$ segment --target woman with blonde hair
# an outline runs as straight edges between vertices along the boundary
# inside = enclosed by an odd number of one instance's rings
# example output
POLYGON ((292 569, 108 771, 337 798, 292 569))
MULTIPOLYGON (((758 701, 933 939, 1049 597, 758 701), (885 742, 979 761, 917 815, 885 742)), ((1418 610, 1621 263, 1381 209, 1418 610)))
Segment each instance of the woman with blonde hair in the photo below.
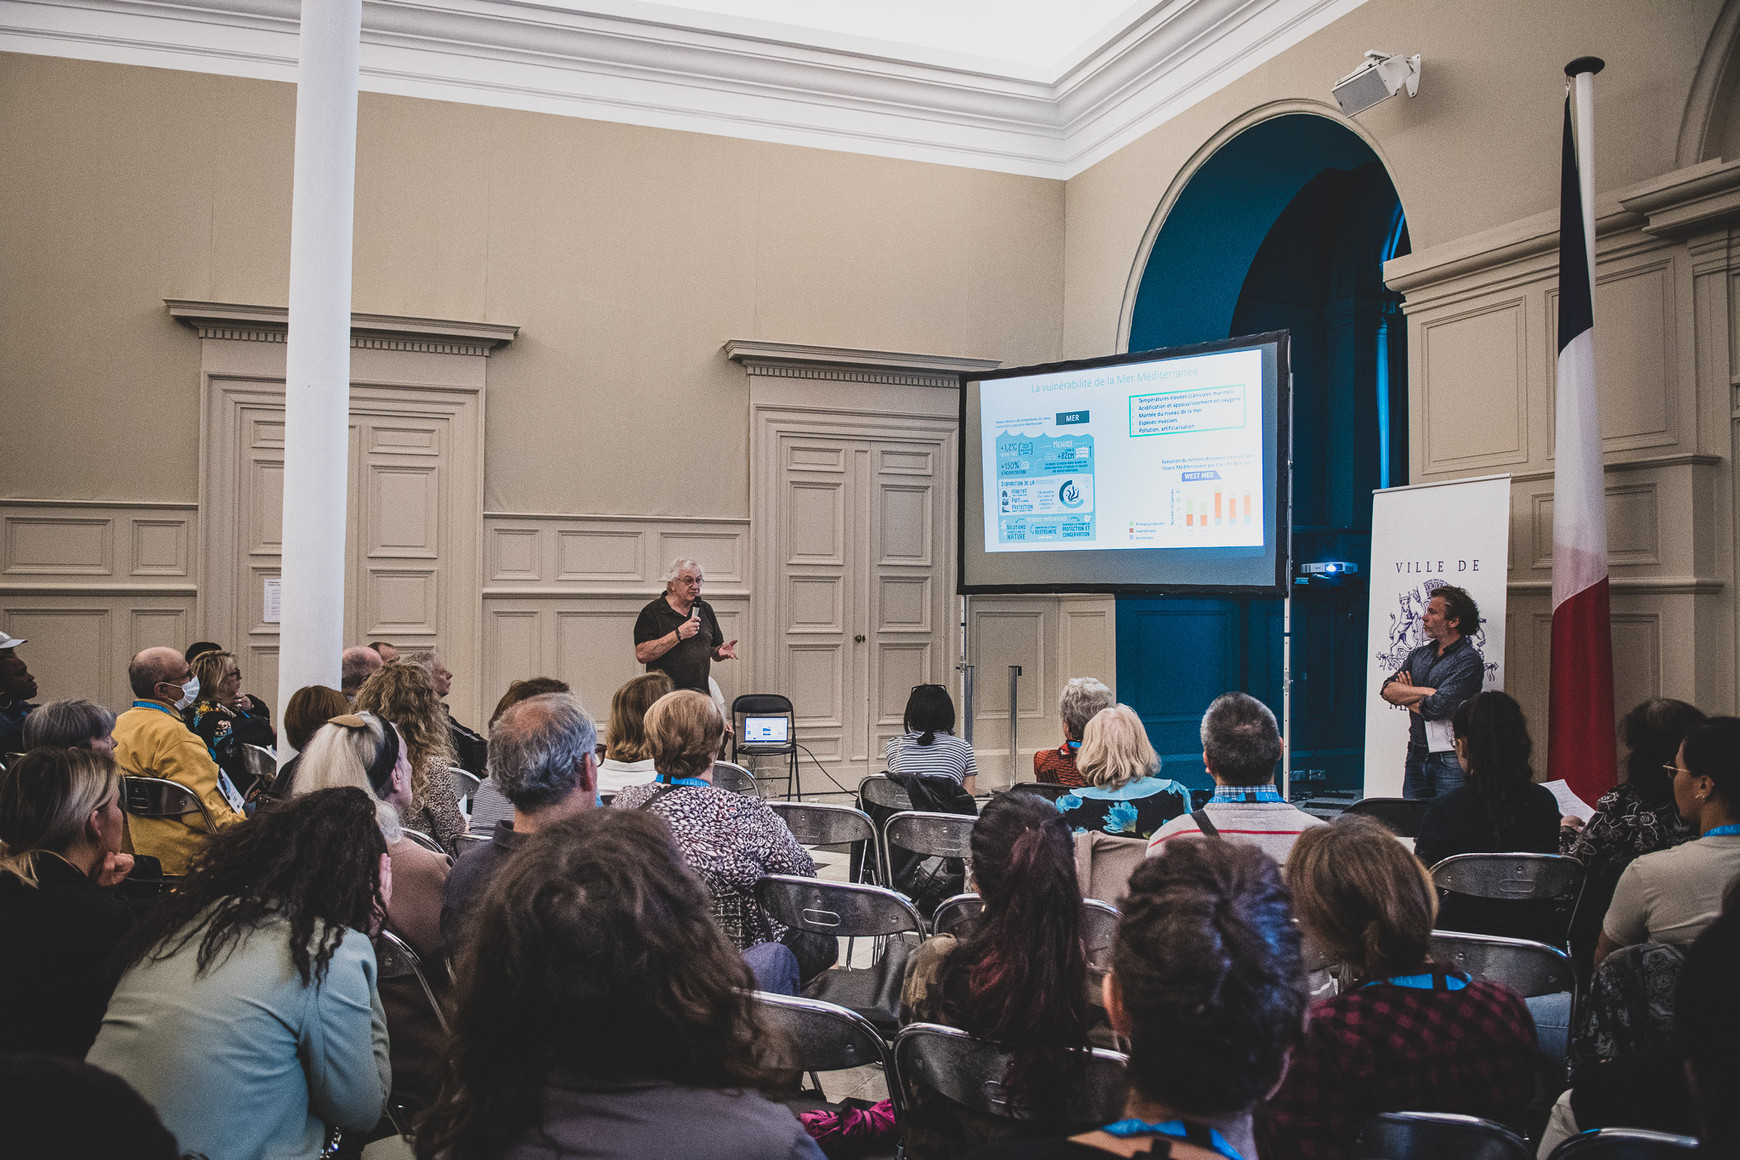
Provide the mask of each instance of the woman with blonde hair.
POLYGON ((1536 1034, 1524 1000, 1500 984, 1478 980, 1429 959, 1429 941, 1437 911, 1437 895, 1427 870, 1382 824, 1368 817, 1342 815, 1331 825, 1307 829, 1294 844, 1285 871, 1300 928, 1306 938, 1350 967, 1354 976, 1339 995, 1312 1004, 1302 1043, 1294 1054, 1284 1080, 1259 1117, 1258 1144, 1264 1160, 1349 1156, 1359 1127, 1373 1115, 1396 1110, 1469 1114, 1513 1125, 1520 1121, 1534 1087, 1536 1034))
POLYGON ((198 681, 199 696, 182 714, 189 728, 200 737, 221 769, 244 796, 251 797, 264 787, 256 784, 243 756, 243 746, 249 744, 270 749, 276 745, 276 736, 269 723, 262 718, 251 699, 241 691, 242 674, 233 652, 209 650, 197 654, 190 663, 191 672, 198 681))
POLYGON ((107 752, 41 746, 16 759, 0 776, 0 947, 0 989, 27 1001, 15 1002, 0 1026, 0 1053, 44 1054, 82 1059, 95 1037, 110 995, 105 961, 134 925, 130 910, 112 891, 134 866, 132 856, 120 852, 123 833, 119 770, 107 752))
POLYGON ((1097 712, 1086 724, 1075 764, 1085 784, 1055 801, 1073 831, 1083 833, 1097 830, 1116 837, 1150 839, 1166 822, 1189 811, 1189 790, 1175 780, 1157 777, 1162 762, 1150 742, 1140 718, 1129 705, 1118 704, 1097 712))
POLYGON ((643 720, 649 708, 674 688, 671 678, 661 671, 652 671, 631 679, 618 689, 612 697, 605 757, 598 770, 599 794, 614 794, 629 786, 653 781, 657 776, 643 720))
POLYGON ((401 661, 384 665, 367 680, 357 694, 354 706, 358 713, 371 713, 396 726, 405 744, 411 767, 411 804, 400 812, 402 825, 433 837, 450 856, 456 856, 458 844, 467 827, 460 811, 449 771, 453 763, 447 715, 428 670, 417 664, 401 661))

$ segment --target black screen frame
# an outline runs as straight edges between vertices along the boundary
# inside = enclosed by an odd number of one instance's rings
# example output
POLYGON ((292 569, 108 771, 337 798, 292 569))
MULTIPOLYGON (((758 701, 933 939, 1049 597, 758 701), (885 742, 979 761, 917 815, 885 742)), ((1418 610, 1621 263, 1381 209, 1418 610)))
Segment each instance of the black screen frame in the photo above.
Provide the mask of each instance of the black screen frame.
POLYGON ((1282 598, 1289 592, 1292 549, 1292 387, 1290 364, 1290 331, 1283 329, 1207 342, 1092 358, 978 372, 960 372, 957 462, 956 529, 956 591, 957 596, 1068 593, 1282 598), (1258 347, 1273 343, 1275 347, 1276 375, 1275 517, 1277 545, 1273 585, 1135 584, 1131 583, 965 584, 961 568, 966 549, 967 455, 967 383, 1015 377, 1078 371, 1258 347))

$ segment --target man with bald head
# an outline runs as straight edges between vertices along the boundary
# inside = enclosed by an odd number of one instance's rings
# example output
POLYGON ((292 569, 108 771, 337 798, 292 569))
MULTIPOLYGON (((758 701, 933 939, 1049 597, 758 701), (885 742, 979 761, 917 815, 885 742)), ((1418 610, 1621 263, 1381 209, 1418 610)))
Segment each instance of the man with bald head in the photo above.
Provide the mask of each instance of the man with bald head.
POLYGON ((362 685, 384 664, 382 657, 375 649, 365 646, 354 646, 344 650, 341 656, 341 692, 353 702, 362 685))
POLYGON ((194 792, 203 804, 205 818, 198 812, 174 818, 127 817, 132 852, 160 858, 165 876, 181 876, 206 842, 206 817, 214 828, 221 829, 243 820, 242 798, 216 764, 202 740, 185 725, 180 711, 193 703, 200 689, 182 652, 162 646, 141 650, 129 664, 128 675, 134 698, 131 708, 119 716, 114 727, 115 757, 124 774, 172 780, 194 792))

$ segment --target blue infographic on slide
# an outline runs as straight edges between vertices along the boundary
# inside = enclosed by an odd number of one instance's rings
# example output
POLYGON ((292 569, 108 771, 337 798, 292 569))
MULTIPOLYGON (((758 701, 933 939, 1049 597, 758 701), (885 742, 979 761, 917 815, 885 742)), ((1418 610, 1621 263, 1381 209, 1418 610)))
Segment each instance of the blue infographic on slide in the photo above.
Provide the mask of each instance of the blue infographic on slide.
POLYGON ((1002 433, 996 438, 997 534, 1000 545, 1095 539, 1095 468, 1093 435, 1082 434, 1055 436, 1002 433))

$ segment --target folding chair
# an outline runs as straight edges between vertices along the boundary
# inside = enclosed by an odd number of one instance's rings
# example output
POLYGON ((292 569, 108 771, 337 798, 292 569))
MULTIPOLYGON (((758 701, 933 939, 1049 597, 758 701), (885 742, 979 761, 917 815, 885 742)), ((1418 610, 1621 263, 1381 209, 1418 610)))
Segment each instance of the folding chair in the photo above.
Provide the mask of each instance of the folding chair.
POLYGON ((867 937, 883 940, 872 963, 866 968, 836 967, 823 972, 804 987, 804 996, 842 1006, 862 1016, 886 1036, 898 1026, 900 991, 904 978, 906 960, 916 941, 894 936, 923 934, 923 921, 908 899, 894 891, 871 885, 834 883, 800 876, 769 875, 756 883, 756 900, 774 920, 791 927, 841 938, 867 937))
POLYGON ((481 779, 476 775, 458 766, 451 766, 449 771, 455 795, 459 801, 469 803, 472 799, 481 784, 481 779))
POLYGON ((953 896, 938 905, 931 919, 931 931, 933 935, 949 935, 962 939, 971 933, 983 912, 983 903, 979 894, 970 892, 953 896))
POLYGON ((1418 799, 1374 797, 1357 800, 1343 810, 1344 814, 1366 816, 1374 818, 1401 837, 1412 839, 1417 837, 1423 816, 1431 803, 1431 799, 1418 799))
POLYGON ((1699 1141, 1691 1137, 1639 1129, 1607 1128, 1585 1132, 1562 1142, 1549 1156, 1549 1160, 1689 1160, 1699 1152, 1699 1141))
POLYGON ((903 1116, 903 1098, 883 1036, 870 1022, 857 1013, 840 1005, 812 999, 756 992, 752 996, 764 1021, 785 1033, 793 1049, 793 1056, 779 1062, 809 1075, 813 1088, 798 1094, 828 1102, 818 1074, 874 1065, 882 1069, 897 1121, 903 1116))
POLYGON ((755 777, 750 771, 742 766, 730 762, 716 761, 713 766, 711 774, 712 784, 717 788, 725 789, 751 796, 759 796, 755 777))
POLYGON ((884 867, 888 881, 893 882, 892 855, 896 847, 927 858, 961 859, 970 874, 971 850, 971 835, 978 818, 970 815, 911 811, 901 811, 892 816, 883 824, 883 845, 884 867))
POLYGON ((244 742, 241 748, 241 754, 246 771, 253 780, 253 785, 247 790, 249 794, 261 793, 268 794, 272 791, 278 772, 277 760, 271 751, 259 746, 244 742))
POLYGON ((1533 1160, 1534 1152, 1525 1141, 1503 1125, 1473 1116, 1442 1113, 1402 1112, 1379 1114, 1366 1122, 1355 1141, 1351 1160, 1533 1160))
POLYGON ((445 854, 445 849, 431 836, 421 831, 407 827, 402 827, 402 833, 404 837, 427 849, 438 853, 445 854))
POLYGON ((180 819, 196 813, 200 816, 205 829, 209 834, 216 831, 209 813, 199 795, 183 784, 170 779, 129 775, 122 778, 122 802, 124 811, 134 817, 157 819, 180 819))
POLYGON ((909 811, 913 809, 913 804, 905 788, 890 779, 885 772, 868 776, 861 781, 858 791, 859 808, 874 818, 871 807, 879 808, 891 812, 909 811))
POLYGON ((740 755, 765 756, 784 756, 788 758, 783 799, 792 800, 799 781, 795 717, 795 710, 789 698, 775 693, 741 694, 732 701, 731 710, 733 728, 731 750, 732 762, 737 764, 740 755), (744 735, 744 718, 751 717, 784 717, 786 741, 782 742, 758 742, 740 743, 744 735))
POLYGON ((1584 882, 1584 866, 1574 858, 1558 855, 1527 853, 1474 853, 1451 856, 1431 868, 1434 884, 1448 895, 1440 922, 1447 929, 1522 938, 1561 948, 1566 944, 1571 916, 1584 882), (1482 899, 1486 905, 1476 906, 1469 899, 1482 899))
MULTIPOLYGON (((377 979, 381 982, 404 978, 413 978, 428 1004, 443 1034, 450 1030, 445 1015, 426 974, 420 956, 403 940, 389 931, 382 930, 373 939, 377 962, 377 979)), ((388 1118, 399 1135, 410 1138, 410 1119, 403 1101, 390 1094, 387 1109, 388 1118)))
POLYGON ((792 835, 800 844, 811 847, 850 846, 861 869, 855 877, 859 881, 873 881, 879 872, 880 856, 876 826, 867 813, 849 806, 804 802, 771 801, 769 805, 785 822, 792 835))
POLYGON ((1036 782, 1017 782, 1008 787, 1007 792, 1016 793, 1027 793, 1043 797, 1050 801, 1054 802, 1060 797, 1072 792, 1072 787, 1056 784, 1036 782))
MULTIPOLYGON (((1433 931, 1429 945, 1433 961, 1458 968, 1474 978, 1502 983, 1527 1001, 1564 994, 1564 1028, 1576 1026, 1576 977, 1573 962, 1562 950, 1529 940, 1447 931, 1433 931)), ((1557 1025, 1557 1018, 1537 1022, 1539 1053, 1562 1079, 1566 1061, 1568 1039, 1547 1034, 1544 1028, 1557 1025)), ((1531 1002, 1531 1012, 1538 1020, 1550 1010, 1531 1002)))
POLYGON ((998 1045, 950 1027, 918 1022, 901 1029, 895 1040, 895 1070, 909 1105, 920 1092, 929 1090, 977 1112, 1008 1119, 1056 1124, 1059 1129, 1096 1127, 1121 1118, 1127 1094, 1126 1055, 1103 1049, 1082 1049, 1083 1067, 1079 1086, 1066 1094, 1061 1117, 1038 1117, 1028 1109, 1011 1105, 1004 1087, 1010 1056, 998 1045))

